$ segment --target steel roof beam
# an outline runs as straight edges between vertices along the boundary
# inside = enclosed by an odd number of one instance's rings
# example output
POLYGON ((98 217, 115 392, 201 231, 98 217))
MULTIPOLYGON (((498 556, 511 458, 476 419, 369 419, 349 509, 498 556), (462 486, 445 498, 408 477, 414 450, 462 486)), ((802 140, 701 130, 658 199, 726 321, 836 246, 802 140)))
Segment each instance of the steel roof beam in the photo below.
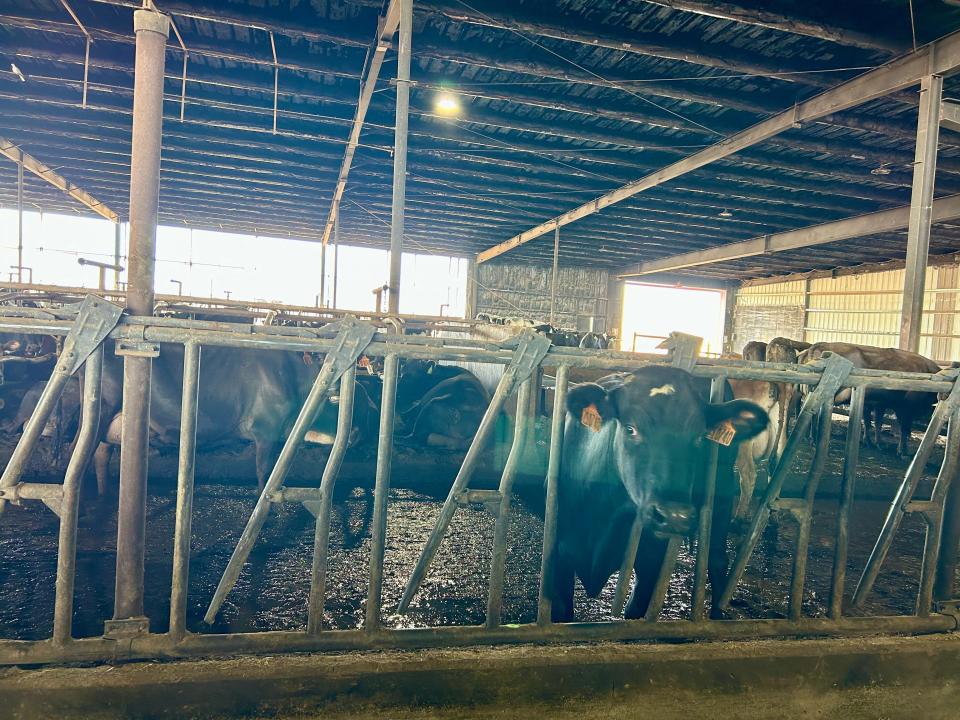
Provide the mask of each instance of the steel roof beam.
MULTIPOLYGON (((641 276, 661 272, 669 272, 691 267, 798 249, 882 233, 904 230, 909 225, 910 206, 867 214, 810 227, 757 237, 749 240, 647 262, 639 263, 635 271, 621 274, 621 278, 641 276)), ((933 202, 933 223, 960 218, 960 195, 952 195, 933 202)))
POLYGON ((0 138, 0 154, 12 161, 21 165, 35 175, 73 198, 97 214, 113 222, 119 222, 118 214, 82 189, 74 185, 33 156, 23 151, 14 143, 4 138, 0 138))
POLYGON ((515 236, 479 254, 476 262, 485 262, 527 242, 639 193, 715 162, 800 125, 915 85, 924 75, 952 73, 960 64, 960 33, 955 32, 912 53, 818 95, 726 139, 702 151, 604 195, 515 236))

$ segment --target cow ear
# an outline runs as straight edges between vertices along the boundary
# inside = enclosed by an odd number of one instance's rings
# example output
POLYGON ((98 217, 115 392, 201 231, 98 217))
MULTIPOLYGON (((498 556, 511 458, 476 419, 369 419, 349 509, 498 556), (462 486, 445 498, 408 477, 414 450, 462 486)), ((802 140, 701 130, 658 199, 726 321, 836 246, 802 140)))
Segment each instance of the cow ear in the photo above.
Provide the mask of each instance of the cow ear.
POLYGON ((568 392, 567 403, 567 410, 575 419, 594 431, 598 431, 603 424, 615 417, 615 407, 605 389, 599 385, 592 383, 584 383, 573 388, 568 392))
POLYGON ((734 441, 740 442, 753 438, 765 429, 769 422, 768 414, 759 405, 747 400, 735 400, 730 402, 707 405, 706 412, 707 437, 721 444, 728 445, 734 441))

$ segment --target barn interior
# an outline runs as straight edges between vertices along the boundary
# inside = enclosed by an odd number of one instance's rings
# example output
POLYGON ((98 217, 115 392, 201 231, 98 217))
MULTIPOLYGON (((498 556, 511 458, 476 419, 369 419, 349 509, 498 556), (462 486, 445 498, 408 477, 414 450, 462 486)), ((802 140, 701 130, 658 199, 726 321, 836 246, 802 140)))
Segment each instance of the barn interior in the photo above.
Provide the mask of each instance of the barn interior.
MULTIPOLYGON (((104 331, 124 347, 123 433, 144 442, 107 460, 120 497, 101 504, 69 438, 43 436, 30 462, 17 460, 33 411, 5 398, 0 528, 0 664, 98 661, 131 637, 128 659, 201 655, 529 642, 834 635, 955 630, 954 586, 960 503, 948 494, 960 453, 960 393, 953 393, 960 339, 960 3, 949 0, 757 1, 586 0, 227 0, 0 0, 0 268, 0 332, 68 335, 88 293, 127 310, 104 331), (796 421, 781 419, 788 463, 760 462, 758 497, 729 541, 739 584, 725 626, 704 617, 720 588, 705 590, 708 523, 688 544, 669 542, 677 572, 659 575, 653 622, 622 618, 630 559, 594 599, 577 585, 578 628, 568 633, 545 612, 551 476, 556 483, 566 383, 663 361, 713 379, 714 392, 730 380, 810 388, 796 421), (468 471, 473 445, 385 444, 379 394, 370 403, 382 427, 366 445, 340 444, 343 415, 323 449, 305 448, 264 492, 255 448, 186 443, 182 421, 161 450, 146 436, 160 344, 178 346, 186 406, 189 367, 228 348, 272 347, 322 359, 356 322, 371 328, 369 358, 341 373, 390 377, 390 357, 466 364, 496 402, 506 366, 537 347, 529 327, 546 328, 554 344, 535 360, 534 385, 510 384, 489 451, 468 471), (751 342, 777 339, 901 349, 930 359, 933 370, 754 363, 736 358, 751 342), (892 421, 876 447, 860 447, 865 396, 875 388, 933 396, 901 458, 892 421), (85 482, 72 544, 63 537, 72 478, 85 482), (828 381, 849 392, 841 412, 814 414, 815 403, 833 403, 828 381), (61 588, 65 548, 74 555, 69 587, 61 588), (820 427, 817 441, 800 443, 801 430, 820 427)), ((56 356, 41 378, 54 385, 56 356)))

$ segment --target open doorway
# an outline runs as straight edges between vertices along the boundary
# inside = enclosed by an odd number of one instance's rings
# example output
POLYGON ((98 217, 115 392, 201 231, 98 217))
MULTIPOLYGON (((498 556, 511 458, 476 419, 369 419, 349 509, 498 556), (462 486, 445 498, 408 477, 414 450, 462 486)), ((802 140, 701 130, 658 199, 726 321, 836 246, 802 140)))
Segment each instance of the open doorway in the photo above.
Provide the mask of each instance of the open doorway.
POLYGON ((621 349, 637 352, 663 352, 655 348, 672 332, 677 331, 703 337, 702 355, 717 356, 722 352, 724 324, 724 311, 725 291, 645 283, 628 283, 624 285, 623 308, 623 319, 621 329, 621 349))

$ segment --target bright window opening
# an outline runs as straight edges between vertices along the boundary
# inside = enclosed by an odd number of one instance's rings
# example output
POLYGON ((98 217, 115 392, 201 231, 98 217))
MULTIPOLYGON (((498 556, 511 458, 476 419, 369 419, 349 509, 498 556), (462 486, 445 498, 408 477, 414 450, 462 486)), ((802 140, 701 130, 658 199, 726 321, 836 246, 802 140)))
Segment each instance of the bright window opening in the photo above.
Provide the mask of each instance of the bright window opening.
POLYGON ((711 290, 638 283, 628 283, 624 286, 621 349, 645 353, 665 351, 655 349, 671 332, 678 331, 702 337, 704 341, 701 353, 705 355, 719 355, 722 351, 724 319, 724 292, 720 290, 711 290))

